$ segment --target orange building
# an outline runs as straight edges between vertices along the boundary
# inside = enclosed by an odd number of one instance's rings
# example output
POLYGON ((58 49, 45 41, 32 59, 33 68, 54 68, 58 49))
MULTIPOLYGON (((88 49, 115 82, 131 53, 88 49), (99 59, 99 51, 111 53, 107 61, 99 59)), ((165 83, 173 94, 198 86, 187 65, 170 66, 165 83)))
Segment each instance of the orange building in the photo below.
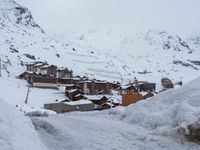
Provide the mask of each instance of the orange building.
POLYGON ((131 104, 135 103, 143 99, 145 99, 145 98, 142 94, 136 93, 134 94, 123 94, 122 97, 122 106, 127 106, 131 104))

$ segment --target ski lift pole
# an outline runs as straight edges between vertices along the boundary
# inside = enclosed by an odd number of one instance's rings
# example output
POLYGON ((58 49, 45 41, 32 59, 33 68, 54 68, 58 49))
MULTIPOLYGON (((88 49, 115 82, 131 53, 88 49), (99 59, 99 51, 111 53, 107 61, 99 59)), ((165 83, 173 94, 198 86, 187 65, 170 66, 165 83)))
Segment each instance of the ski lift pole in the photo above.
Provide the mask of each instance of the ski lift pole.
POLYGON ((25 104, 27 104, 28 100, 28 98, 30 90, 30 86, 28 86, 27 95, 26 94, 25 104))
POLYGON ((2 68, 1 63, 1 57, 0 59, 0 77, 2 77, 2 71, 1 73, 2 68))

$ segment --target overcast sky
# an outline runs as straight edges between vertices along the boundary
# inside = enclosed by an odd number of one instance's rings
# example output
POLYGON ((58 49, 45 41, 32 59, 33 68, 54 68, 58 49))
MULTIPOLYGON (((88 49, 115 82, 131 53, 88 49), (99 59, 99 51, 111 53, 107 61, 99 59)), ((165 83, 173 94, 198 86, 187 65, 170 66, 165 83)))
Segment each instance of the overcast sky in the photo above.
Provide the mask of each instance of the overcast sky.
POLYGON ((15 0, 30 9, 36 22, 48 33, 54 33, 63 34, 70 31, 84 30, 88 30, 92 28, 97 29, 104 30, 117 29, 128 32, 134 32, 146 30, 151 29, 160 29, 180 34, 182 35, 192 33, 196 31, 200 32, 200 0, 15 0))

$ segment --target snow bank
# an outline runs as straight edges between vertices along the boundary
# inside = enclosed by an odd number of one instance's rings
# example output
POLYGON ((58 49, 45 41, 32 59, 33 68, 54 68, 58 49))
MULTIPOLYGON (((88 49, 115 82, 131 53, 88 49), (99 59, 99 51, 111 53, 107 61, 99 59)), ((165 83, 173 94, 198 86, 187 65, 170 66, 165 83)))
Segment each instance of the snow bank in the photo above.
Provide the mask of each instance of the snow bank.
POLYGON ((23 112, 25 116, 36 117, 47 117, 52 115, 56 115, 57 113, 53 111, 38 107, 32 107, 27 104, 23 104, 22 106, 18 107, 19 109, 19 111, 23 112))
POLYGON ((193 124, 197 124, 200 123, 200 78, 199 78, 187 84, 183 87, 178 89, 168 91, 161 93, 156 96, 146 100, 141 101, 135 104, 131 105, 122 113, 121 118, 127 121, 150 129, 155 130, 160 133, 169 135, 169 134, 173 135, 177 135, 177 132, 187 135, 190 134, 190 130, 191 129, 187 128, 193 124))
POLYGON ((53 111, 44 109, 31 109, 25 112, 25 116, 40 117, 47 117, 52 115, 56 115, 57 113, 53 111))
POLYGON ((0 150, 47 150, 47 149, 41 141, 30 120, 22 115, 13 107, 9 105, 2 100, 0 98, 0 107, 1 105, 0 114, 0 150))

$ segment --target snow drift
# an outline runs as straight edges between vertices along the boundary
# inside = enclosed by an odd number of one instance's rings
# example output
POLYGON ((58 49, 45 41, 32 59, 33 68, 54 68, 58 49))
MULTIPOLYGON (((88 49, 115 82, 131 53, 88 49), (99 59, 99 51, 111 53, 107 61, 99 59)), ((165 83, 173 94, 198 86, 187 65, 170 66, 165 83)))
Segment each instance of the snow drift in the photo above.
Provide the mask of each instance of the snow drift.
POLYGON ((0 107, 1 105, 0 114, 0 150, 47 150, 43 143, 41 142, 39 137, 32 124, 30 119, 29 119, 25 117, 21 114, 13 107, 9 105, 2 100, 0 98, 0 107))
POLYGON ((137 124, 146 128, 153 130, 155 130, 159 133, 166 135, 177 135, 177 133, 185 135, 186 137, 190 137, 189 139, 193 141, 199 140, 198 134, 200 119, 200 82, 200 78, 199 78, 185 85, 184 87, 173 90, 171 90, 161 93, 154 97, 146 100, 141 101, 135 104, 131 105, 123 112, 121 117, 125 120, 132 123, 137 124), (196 133, 194 133, 196 129, 196 133), (194 138, 196 135, 196 139, 194 138))

